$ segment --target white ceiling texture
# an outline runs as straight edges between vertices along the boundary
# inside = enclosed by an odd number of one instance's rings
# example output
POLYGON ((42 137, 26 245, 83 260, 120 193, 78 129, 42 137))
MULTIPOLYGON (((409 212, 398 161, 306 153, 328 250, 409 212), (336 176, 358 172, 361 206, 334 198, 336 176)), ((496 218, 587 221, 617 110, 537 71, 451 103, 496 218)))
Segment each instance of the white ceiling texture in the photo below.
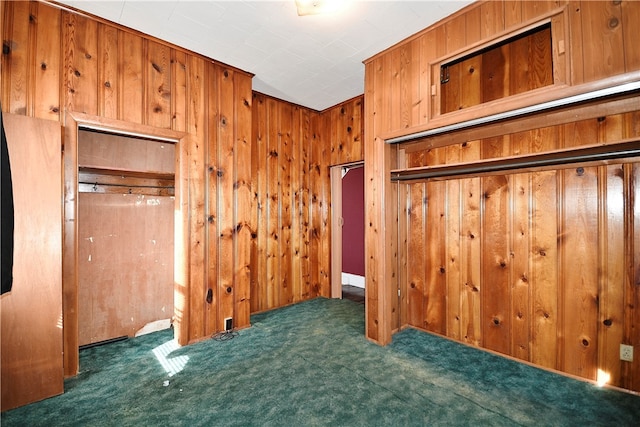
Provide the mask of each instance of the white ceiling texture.
POLYGON ((233 0, 222 1, 162 0, 59 0, 58 2, 166 41, 254 74, 252 89, 271 96, 320 111, 364 93, 364 60, 382 51, 471 3, 467 0, 411 1, 342 0, 338 11, 324 15, 298 16, 294 0, 279 1, 233 0))

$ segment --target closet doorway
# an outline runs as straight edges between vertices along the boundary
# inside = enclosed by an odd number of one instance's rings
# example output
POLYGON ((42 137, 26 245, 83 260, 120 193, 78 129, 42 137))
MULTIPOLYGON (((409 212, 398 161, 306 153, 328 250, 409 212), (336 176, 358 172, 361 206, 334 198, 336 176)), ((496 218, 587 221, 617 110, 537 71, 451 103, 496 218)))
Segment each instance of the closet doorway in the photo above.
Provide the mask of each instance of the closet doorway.
POLYGON ((332 298, 346 298, 363 304, 365 300, 364 239, 364 164, 360 162, 347 165, 335 166, 331 168, 332 221, 332 262, 331 266, 332 276, 332 298))
POLYGON ((74 376, 79 370, 79 348, 167 328, 181 319, 174 314, 183 312, 174 302, 184 290, 178 275, 184 270, 184 260, 180 250, 179 237, 183 235, 186 222, 180 201, 180 165, 187 160, 181 154, 183 133, 72 113, 66 119, 64 162, 65 196, 63 270, 65 376, 74 376))

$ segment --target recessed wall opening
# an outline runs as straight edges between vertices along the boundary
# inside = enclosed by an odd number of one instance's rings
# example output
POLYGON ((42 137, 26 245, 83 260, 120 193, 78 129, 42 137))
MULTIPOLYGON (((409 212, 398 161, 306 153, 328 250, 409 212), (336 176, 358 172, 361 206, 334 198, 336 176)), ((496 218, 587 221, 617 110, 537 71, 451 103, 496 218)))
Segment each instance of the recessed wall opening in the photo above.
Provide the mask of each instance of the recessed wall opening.
POLYGON ((442 114, 466 108, 551 85, 554 83, 552 30, 550 21, 544 24, 440 65, 440 110, 442 114))
POLYGON ((128 336, 130 337, 170 327, 174 309, 174 271, 175 143, 92 130, 80 129, 78 135, 78 335, 80 348, 128 336))

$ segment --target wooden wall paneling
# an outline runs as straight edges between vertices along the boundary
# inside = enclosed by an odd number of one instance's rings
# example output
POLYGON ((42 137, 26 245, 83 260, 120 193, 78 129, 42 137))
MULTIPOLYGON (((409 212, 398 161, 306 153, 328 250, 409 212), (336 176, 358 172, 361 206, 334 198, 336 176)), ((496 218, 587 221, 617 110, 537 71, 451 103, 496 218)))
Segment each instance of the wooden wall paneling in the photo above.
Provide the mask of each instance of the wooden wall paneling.
POLYGON ((145 109, 146 115, 145 122, 149 125, 161 128, 171 128, 172 121, 171 100, 171 49, 166 45, 149 40, 147 41, 146 76, 146 105, 145 109))
POLYGON ((410 61, 406 83, 408 91, 410 95, 411 113, 409 122, 411 126, 419 125, 427 114, 428 102, 430 95, 430 81, 429 77, 428 64, 421 59, 421 52, 422 46, 420 37, 411 41, 409 48, 410 61))
MULTIPOLYGON (((446 271, 447 307, 447 320, 446 335, 457 340, 462 340, 461 323, 461 307, 463 284, 461 280, 461 222, 461 180, 453 179, 446 182, 445 210, 446 208, 445 225, 446 234, 445 238, 446 254, 446 262, 445 267, 446 271)), ((461 149, 460 145, 452 145, 446 148, 445 163, 459 163, 461 149)))
POLYGON ((300 183, 299 193, 300 197, 300 209, 301 269, 301 299, 305 300, 310 298, 314 293, 312 289, 312 284, 310 256, 311 252, 310 246, 311 234, 311 215, 310 211, 312 203, 311 197, 310 184, 311 171, 310 170, 310 161, 311 145, 314 141, 313 137, 314 131, 312 124, 315 118, 318 114, 305 109, 302 113, 302 138, 299 151, 300 183))
POLYGON ((236 105, 235 110, 236 126, 235 135, 236 169, 234 185, 234 197, 237 208, 235 217, 236 231, 234 235, 236 251, 235 270, 234 327, 245 327, 250 325, 251 301, 251 249, 252 235, 255 231, 252 213, 254 208, 251 195, 252 181, 251 154, 252 146, 251 120, 252 116, 252 79, 237 72, 235 81, 236 89, 236 105))
MULTIPOLYGON (((532 179, 531 174, 524 173, 510 175, 512 191, 509 210, 513 213, 511 217, 510 253, 511 259, 510 283, 511 287, 511 350, 510 354, 520 359, 528 361, 530 359, 531 323, 530 276, 529 263, 531 256, 531 244, 530 240, 531 222, 530 212, 532 212, 530 201, 532 197, 531 184, 532 179)), ((511 154, 516 155, 529 153, 531 133, 524 133, 523 137, 518 138, 516 134, 510 136, 511 154)))
POLYGON ((294 300, 292 290, 293 266, 292 262, 294 254, 292 248, 292 241, 293 237, 291 232, 293 219, 292 186, 292 152, 293 116, 294 108, 291 104, 280 103, 279 108, 279 134, 280 142, 278 154, 279 168, 280 193, 281 197, 280 208, 280 234, 279 238, 280 244, 280 280, 278 287, 280 305, 287 305, 293 303, 294 300))
POLYGON ((97 21, 83 16, 64 12, 66 30, 64 50, 66 56, 65 85, 67 104, 68 110, 97 116, 98 110, 97 82, 98 78, 98 25, 97 21))
POLYGON ((413 104, 413 94, 411 88, 411 81, 413 81, 412 70, 412 51, 409 44, 404 44, 397 49, 399 56, 399 60, 398 62, 400 66, 398 71, 399 87, 398 93, 400 97, 399 100, 399 108, 397 116, 400 120, 399 127, 404 128, 410 127, 413 123, 412 120, 414 107, 413 104))
POLYGON ((426 250, 426 243, 427 233, 423 233, 425 229, 427 198, 425 183, 416 183, 409 185, 407 217, 408 215, 407 225, 409 229, 408 234, 408 259, 407 268, 408 272, 407 277, 409 283, 406 290, 406 295, 407 302, 406 315, 408 324, 414 326, 423 327, 424 312, 425 288, 425 265, 427 261, 426 250))
POLYGON ((290 285, 293 302, 299 302, 304 300, 303 293, 302 248, 304 244, 304 237, 301 233, 302 226, 301 183, 301 153, 307 130, 307 115, 304 108, 296 106, 293 108, 290 161, 291 215, 292 220, 290 233, 291 259, 291 272, 290 285))
POLYGON ((187 123, 188 136, 186 140, 189 163, 188 169, 189 185, 188 192, 189 207, 188 250, 189 255, 188 304, 188 331, 186 341, 191 342, 204 338, 209 325, 205 322, 211 318, 207 316, 206 296, 207 288, 207 270, 211 266, 207 264, 207 232, 205 224, 208 212, 206 202, 208 193, 206 172, 208 164, 207 151, 208 132, 205 119, 207 110, 207 93, 209 98, 216 95, 207 91, 207 83, 211 80, 208 75, 207 63, 201 58, 189 55, 187 67, 189 84, 188 97, 189 101, 187 123))
MULTIPOLYGON (((326 137, 322 137, 323 142, 320 146, 320 153, 319 162, 320 170, 319 193, 320 197, 318 205, 321 223, 320 233, 321 239, 321 248, 320 283, 319 296, 331 297, 331 219, 330 164, 330 146, 329 141, 326 141, 326 137)), ((326 116, 324 120, 329 120, 326 116)))
MULTIPOLYGON (((522 2, 518 0, 502 0, 502 9, 504 25, 504 29, 510 28, 522 22, 522 2)), ((496 2, 486 2, 489 3, 498 3, 496 2)))
MULTIPOLYGON (((119 109, 120 113, 120 119, 132 123, 143 123, 144 101, 144 84, 146 76, 143 70, 143 62, 145 57, 144 40, 139 36, 135 34, 123 31, 119 37, 120 79, 119 109)), ((196 81, 191 81, 190 85, 194 91, 196 81)))
POLYGON ((436 77, 432 75, 430 60, 436 56, 434 52, 439 48, 436 42, 436 31, 432 30, 425 33, 422 37, 417 38, 412 42, 415 47, 413 61, 419 63, 419 73, 414 76, 414 85, 417 83, 419 87, 419 115, 418 120, 413 123, 416 125, 426 123, 429 117, 433 116, 432 105, 436 98, 432 92, 432 85, 436 86, 436 77))
POLYGON ((631 71, 640 69, 640 45, 637 41, 637 23, 640 22, 640 2, 630 1, 623 1, 620 6, 621 6, 623 42, 625 63, 625 71, 629 72, 631 71))
POLYGON ((472 38, 470 32, 467 38, 467 44, 488 38, 498 33, 503 31, 510 26, 514 24, 515 16, 517 16, 516 11, 519 11, 519 7, 514 10, 519 4, 515 2, 506 0, 500 1, 492 1, 484 2, 479 6, 480 16, 479 33, 477 39, 472 38))
POLYGON ((562 323, 564 338, 561 360, 563 371, 590 379, 596 379, 598 337, 597 324, 594 320, 598 318, 598 216, 599 209, 597 169, 593 167, 578 167, 562 171, 564 185, 562 189, 563 207, 559 237, 560 253, 560 261, 562 265, 561 283, 563 292, 561 309, 564 316, 562 323))
POLYGON ((267 252, 265 285, 267 290, 267 303, 264 309, 280 306, 278 289, 281 282, 280 259, 280 205, 281 201, 280 190, 280 139, 278 135, 279 127, 279 112, 276 99, 267 98, 268 124, 267 158, 266 167, 266 189, 267 203, 266 207, 267 223, 267 252))
MULTIPOLYGON (((234 187, 234 177, 236 173, 235 132, 236 120, 234 108, 235 100, 235 74, 233 70, 221 67, 215 67, 218 81, 216 98, 219 106, 216 127, 209 130, 217 133, 217 138, 210 138, 209 141, 217 141, 217 155, 215 146, 209 146, 210 164, 215 165, 216 172, 212 174, 210 184, 217 175, 217 188, 209 193, 209 199, 212 203, 217 198, 217 214, 218 232, 215 236, 210 227, 208 243, 210 248, 218 244, 218 260, 209 259, 209 264, 218 264, 217 286, 213 288, 218 297, 218 330, 224 328, 224 318, 233 317, 234 312, 235 284, 234 276, 235 254, 234 236, 236 228, 235 218, 234 187)), ((213 286, 214 276, 209 276, 209 284, 213 286)), ((207 333, 217 332, 217 330, 212 330, 207 333)))
MULTIPOLYGON (((481 230, 480 215, 481 193, 480 178, 466 178, 461 180, 462 205, 460 257, 461 277, 464 286, 461 297, 461 327, 463 342, 478 346, 482 344, 481 331, 481 274, 480 267, 481 251, 480 234, 481 230)), ((461 151, 461 161, 478 159, 480 154, 480 141, 469 141, 461 151)))
POLYGON ((120 86, 119 85, 119 39, 120 31, 113 26, 100 23, 98 26, 98 81, 97 91, 98 97, 98 114, 103 117, 114 119, 119 119, 119 101, 118 99, 120 86))
POLYGON ((558 353, 560 333, 560 311, 558 295, 560 291, 558 257, 559 252, 557 242, 559 230, 559 223, 558 186, 555 171, 532 172, 531 183, 532 192, 531 199, 531 271, 529 283, 531 284, 531 338, 530 361, 541 366, 554 369, 558 367, 556 357, 558 353))
POLYGON ((583 66, 585 81, 591 81, 624 72, 625 68, 624 59, 624 52, 621 6, 615 2, 593 1, 582 1, 580 7, 582 19, 582 43, 584 47, 583 66))
POLYGON ((619 316, 624 310, 624 302, 625 218, 624 205, 625 198, 624 165, 613 165, 599 168, 598 178, 599 184, 598 192, 599 206, 599 234, 600 264, 599 268, 601 272, 598 299, 598 349, 597 375, 598 379, 603 381, 609 377, 609 383, 617 386, 621 385, 620 369, 622 364, 619 357, 619 346, 623 341, 623 320, 619 316))
MULTIPOLYGON (((220 98, 220 70, 214 64, 205 64, 207 86, 206 101, 207 121, 205 145, 204 149, 206 161, 205 182, 206 188, 204 193, 206 209, 205 214, 206 219, 205 232, 205 287, 199 297, 204 303, 204 330, 207 335, 217 332, 221 328, 222 322, 219 315, 220 297, 223 292, 220 281, 221 255, 220 247, 222 229, 220 223, 222 217, 221 212, 221 183, 220 174, 224 174, 225 171, 220 163, 221 136, 222 118, 220 98)), ((225 258, 234 255, 226 253, 225 258)))
POLYGON ((584 44, 581 36, 584 31, 583 26, 581 8, 582 0, 569 0, 567 8, 568 18, 568 24, 571 30, 571 37, 569 37, 568 45, 570 46, 571 55, 569 59, 570 63, 570 74, 569 83, 573 85, 581 84, 585 82, 584 65, 584 44))
POLYGON ((50 7, 42 3, 35 3, 31 5, 35 19, 35 35, 36 45, 33 69, 34 76, 33 91, 33 116, 56 121, 60 121, 61 90, 61 38, 62 14, 59 9, 50 7))
POLYGON ((532 1, 528 1, 524 0, 526 1, 521 1, 522 15, 523 22, 535 19, 540 16, 549 12, 557 8, 563 4, 565 0, 552 0, 532 1))
POLYGON ((346 114, 345 105, 342 105, 335 107, 326 112, 330 117, 329 122, 330 124, 328 141, 331 145, 331 165, 338 165, 344 163, 345 156, 344 152, 347 147, 347 142, 342 138, 345 136, 342 130, 343 119, 346 114))
POLYGON ((4 13, 2 34, 3 38, 2 73, 2 101, 3 111, 15 114, 27 115, 28 81, 29 59, 29 22, 30 10, 28 2, 3 2, 4 13))
POLYGON ((426 183, 426 224, 423 230, 427 230, 428 238, 425 250, 426 259, 425 302, 422 326, 430 331, 442 334, 446 333, 446 311, 447 303, 446 298, 447 294, 446 281, 446 250, 445 209, 446 181, 431 181, 426 183))
MULTIPOLYGON (((190 137, 186 135, 176 147, 175 175, 174 182, 176 195, 174 229, 174 307, 174 337, 180 345, 186 345, 189 341, 190 324, 191 320, 190 311, 191 302, 189 297, 191 270, 191 254, 189 250, 191 246, 190 238, 191 234, 191 218, 189 214, 190 194, 190 179, 191 163, 190 152, 191 148, 190 137)), ((191 107, 187 104, 186 97, 182 100, 185 102, 184 129, 179 129, 182 131, 186 130, 188 125, 185 121, 190 120, 189 113, 191 107)))
POLYGON ((63 393, 62 278, 62 238, 61 234, 62 214, 61 204, 62 196, 61 128, 58 122, 4 113, 3 118, 12 172, 15 224, 13 286, 11 291, 1 296, 1 364, 1 396, 0 409, 4 411, 52 396, 63 393))
POLYGON ((404 64, 401 62, 402 58, 401 53, 402 49, 399 47, 394 47, 385 58, 387 65, 386 69, 387 85, 387 93, 386 98, 391 105, 394 105, 393 113, 388 114, 389 129, 397 129, 405 127, 407 114, 407 106, 402 104, 405 100, 402 91, 402 71, 404 64))
POLYGON ((254 205, 253 211, 256 236, 253 239, 251 258, 251 273, 252 277, 251 290, 251 312, 263 311, 267 306, 267 289, 266 285, 267 271, 266 267, 267 251, 267 210, 268 206, 267 193, 267 170, 266 166, 268 149, 268 116, 267 105, 265 96, 254 92, 253 97, 252 122, 252 137, 253 143, 251 155, 252 159, 252 184, 254 205))
POLYGON ((322 187, 321 183, 322 171, 322 164, 321 160, 322 152, 321 146, 325 141, 322 137, 322 129, 326 129, 327 123, 326 116, 320 115, 315 116, 313 138, 310 148, 309 159, 310 205, 311 210, 310 215, 310 244, 309 248, 311 269, 311 297, 321 295, 322 255, 322 216, 321 212, 322 194, 322 187))
POLYGON ((510 280, 511 258, 509 253, 513 250, 510 246, 511 224, 509 199, 512 192, 511 183, 509 177, 504 175, 484 176, 482 183, 481 243, 483 248, 482 253, 481 277, 482 289, 481 295, 482 333, 484 347, 506 354, 510 354, 511 346, 510 342, 512 318, 510 311, 511 305, 511 285, 510 280))
MULTIPOLYGON (((636 163, 631 167, 627 167, 629 180, 627 186, 630 201, 627 205, 626 217, 628 222, 626 235, 635 237, 626 240, 626 246, 628 250, 627 261, 628 276, 625 288, 625 322, 624 333, 625 343, 634 346, 634 350, 638 350, 640 343, 640 330, 633 326, 640 324, 640 292, 638 284, 640 280, 640 236, 640 166, 636 163)), ((635 356, 633 363, 625 363, 622 370, 624 377, 622 383, 629 389, 640 392, 640 357, 635 356)))
POLYGON ((187 73, 186 66, 187 54, 176 49, 171 49, 171 74, 172 78, 171 80, 172 86, 170 90, 171 94, 172 128, 173 130, 185 132, 186 128, 186 122, 188 101, 187 96, 187 73))
MULTIPOLYGON (((463 48, 466 42, 466 30, 467 22, 466 13, 456 15, 451 18, 446 20, 443 24, 446 36, 445 42, 446 50, 446 54, 450 54, 463 48)), ((475 9, 477 9, 478 5, 473 5, 467 9, 468 13, 475 13, 475 9)))
MULTIPOLYGON (((482 4, 480 4, 470 8, 463 14, 465 22, 465 30, 464 34, 465 40, 465 45, 469 45, 480 40, 483 32, 483 15, 482 4)), ((496 18, 500 19, 500 14, 496 18)), ((485 31, 490 29, 488 27, 485 31)), ((501 2, 495 2, 499 4, 501 2)))

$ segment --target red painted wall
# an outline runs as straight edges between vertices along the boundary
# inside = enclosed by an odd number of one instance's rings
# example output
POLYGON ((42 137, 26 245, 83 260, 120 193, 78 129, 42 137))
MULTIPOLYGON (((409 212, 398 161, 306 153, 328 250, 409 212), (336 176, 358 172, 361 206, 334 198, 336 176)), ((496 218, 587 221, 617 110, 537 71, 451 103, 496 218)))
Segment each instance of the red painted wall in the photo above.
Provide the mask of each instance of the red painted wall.
POLYGON ((365 274, 364 257, 364 167, 359 167, 354 169, 350 169, 344 177, 342 181, 343 201, 343 215, 344 221, 343 230, 343 257, 342 255, 343 272, 364 276, 365 274))

